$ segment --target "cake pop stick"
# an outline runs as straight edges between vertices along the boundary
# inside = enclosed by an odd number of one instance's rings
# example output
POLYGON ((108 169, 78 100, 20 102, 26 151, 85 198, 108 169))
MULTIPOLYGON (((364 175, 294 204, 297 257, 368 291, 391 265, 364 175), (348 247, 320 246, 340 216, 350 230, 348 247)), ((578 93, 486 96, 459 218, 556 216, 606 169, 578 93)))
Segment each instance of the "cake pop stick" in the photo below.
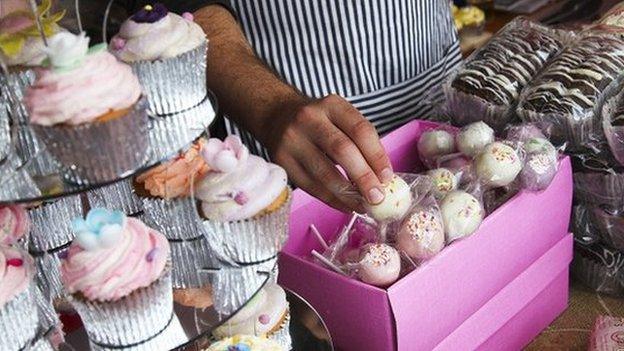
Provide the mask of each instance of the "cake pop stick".
POLYGON ((323 248, 325 251, 329 250, 329 246, 320 233, 314 224, 311 224, 309 230, 310 228, 310 232, 314 234, 315 237, 319 243, 323 248))
POLYGON ((322 263, 337 273, 341 274, 345 276, 348 276, 345 272, 336 265, 315 250, 311 250, 311 254, 322 263))

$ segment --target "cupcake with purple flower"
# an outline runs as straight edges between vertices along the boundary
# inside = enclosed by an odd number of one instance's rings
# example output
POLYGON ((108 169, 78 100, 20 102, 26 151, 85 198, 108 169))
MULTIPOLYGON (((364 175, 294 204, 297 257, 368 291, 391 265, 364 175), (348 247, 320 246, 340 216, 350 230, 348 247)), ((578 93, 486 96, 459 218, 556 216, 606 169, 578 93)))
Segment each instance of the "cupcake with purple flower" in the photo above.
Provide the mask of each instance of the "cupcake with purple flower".
MULTIPOLYGON (((157 337, 159 332, 167 329, 174 319, 172 298, 171 271, 169 260, 169 244, 163 235, 147 226, 137 219, 126 217, 123 212, 98 208, 90 210, 85 219, 77 218, 71 224, 76 236, 61 267, 62 278, 64 285, 71 297, 70 301, 81 317, 93 348, 121 348, 144 343, 157 337)), ((184 335, 173 335, 158 346, 169 349, 184 341, 184 335)))
POLYGON ((165 115, 184 111, 201 103, 207 96, 206 79, 206 60, 207 42, 205 34, 199 25, 194 22, 193 14, 187 13, 180 15, 169 12, 165 6, 159 3, 152 5, 147 5, 133 15, 123 23, 118 34, 111 39, 109 49, 116 57, 132 66, 147 94, 151 113, 158 115, 165 115))

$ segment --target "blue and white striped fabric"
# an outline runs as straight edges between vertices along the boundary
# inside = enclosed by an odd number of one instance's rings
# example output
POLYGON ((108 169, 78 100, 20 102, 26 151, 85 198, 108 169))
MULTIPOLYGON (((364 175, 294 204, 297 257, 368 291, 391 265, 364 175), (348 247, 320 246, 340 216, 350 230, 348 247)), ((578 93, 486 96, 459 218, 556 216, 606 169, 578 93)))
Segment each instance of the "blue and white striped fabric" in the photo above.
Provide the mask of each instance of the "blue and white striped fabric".
MULTIPOLYGON (((387 132, 405 123, 410 119, 426 115, 431 106, 420 103, 424 96, 438 86, 450 70, 462 60, 457 36, 453 23, 448 0, 232 0, 232 4, 237 13, 244 32, 257 54, 283 79, 310 97, 320 97, 333 93, 341 95, 348 100, 383 133, 387 132)), ((239 134, 254 153, 267 155, 248 133, 240 133, 234 125, 226 121, 228 132, 239 134)))

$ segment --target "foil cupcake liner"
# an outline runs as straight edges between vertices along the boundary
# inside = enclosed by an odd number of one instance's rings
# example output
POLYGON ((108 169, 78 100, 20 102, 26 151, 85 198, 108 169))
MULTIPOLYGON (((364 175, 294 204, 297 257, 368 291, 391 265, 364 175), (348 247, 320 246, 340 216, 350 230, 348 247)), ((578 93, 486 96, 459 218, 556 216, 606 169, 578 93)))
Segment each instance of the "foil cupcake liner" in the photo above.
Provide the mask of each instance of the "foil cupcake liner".
MULTIPOLYGON (((170 267, 166 267, 162 276, 148 287, 137 289, 129 295, 115 301, 106 302, 90 301, 81 296, 71 296, 70 301, 80 316, 85 327, 92 349, 97 350, 120 349, 130 349, 134 350, 153 349, 152 341, 159 337, 170 328, 176 317, 173 310, 173 299, 170 267)), ((186 335, 182 334, 178 337, 167 337, 169 344, 164 343, 157 345, 161 349, 170 349, 178 346, 182 342, 187 341, 186 335)))
POLYGON ((153 61, 139 61, 130 63, 134 72, 138 78, 148 99, 150 113, 154 115, 166 115, 184 111, 199 104, 207 96, 206 72, 207 41, 196 48, 187 52, 172 58, 153 61))
POLYGON ((66 179, 71 182, 79 184, 88 184, 116 180, 129 174, 146 163, 150 157, 148 135, 149 121, 145 110, 146 102, 142 97, 127 115, 104 122, 89 123, 71 127, 67 126, 48 126, 32 125, 34 131, 47 147, 51 155, 57 159, 63 167, 66 179))
POLYGON ((11 144, 12 142, 10 125, 8 112, 7 107, 3 102, 1 97, 0 99, 0 160, 8 157, 11 150, 11 144))
POLYGON ((153 158, 160 160, 170 158, 172 153, 187 147, 200 136, 206 132, 216 115, 215 108, 212 104, 212 100, 207 97, 196 106, 182 112, 166 116, 152 116, 150 119, 151 124, 150 135, 153 158))
POLYGON ((14 127, 16 132, 15 145, 15 149, 17 154, 23 162, 31 175, 40 176, 44 176, 57 173, 60 165, 50 154, 45 146, 38 138, 31 127, 26 125, 18 125, 14 127))
POLYGON ((238 221, 220 222, 209 220, 203 220, 206 235, 210 246, 220 260, 236 264, 244 264, 260 262, 276 255, 282 248, 288 238, 288 223, 292 194, 289 189, 288 197, 281 207, 274 211, 256 218, 238 221))
POLYGON ((82 217, 83 211, 80 195, 73 195, 50 202, 46 202, 34 208, 27 210, 32 223, 29 244, 29 253, 33 256, 37 270, 35 280, 45 296, 51 301, 63 296, 64 291, 60 276, 61 257, 65 254, 75 235, 71 229, 71 221, 77 217, 82 217))
POLYGON ((275 341, 286 350, 292 350, 292 340, 290 332, 290 312, 288 311, 286 315, 279 328, 275 331, 267 335, 269 339, 271 339, 275 341))
POLYGON ((54 348, 49 340, 43 337, 37 339, 26 349, 29 351, 55 351, 55 348, 54 348))
POLYGON ((572 264, 572 274, 579 280, 587 286, 597 292, 617 296, 624 296, 624 254, 602 245, 586 245, 576 244, 574 258, 572 264))
POLYGON ((245 305, 271 278, 274 273, 274 269, 277 265, 277 257, 273 257, 261 263, 239 267, 232 266, 222 262, 220 266, 210 270, 203 270, 199 272, 201 278, 212 283, 213 293, 214 308, 221 316, 228 316, 233 314, 245 305))
POLYGON ((159 231, 168 239, 170 244, 173 268, 173 288, 197 288, 205 285, 198 277, 197 270, 206 267, 213 267, 216 261, 213 257, 211 249, 207 242, 202 224, 194 208, 194 201, 190 198, 164 199, 152 197, 141 198, 144 210, 142 218, 147 225, 159 231))
POLYGON ((34 286, 32 283, 31 286, 13 298, 0 308, 0 349, 8 351, 16 351, 25 349, 36 336, 38 329, 38 316, 37 307, 34 300, 34 286))
MULTIPOLYGON (((18 166, 11 170, 7 169, 12 167, 8 164, 0 165, 0 173, 6 171, 0 183, 0 201, 4 201, 7 202, 19 200, 25 198, 33 198, 41 196, 41 191, 26 169, 26 168, 18 166)), ((8 163, 17 164, 14 162, 22 162, 15 159, 15 155, 11 155, 8 163)))
POLYGON ((141 212, 143 209, 142 201, 134 192, 131 180, 129 178, 115 183, 87 192, 87 197, 91 208, 97 207, 121 210, 128 215, 134 215, 141 212))
POLYGON ((27 88, 32 85, 35 79, 35 72, 31 68, 26 70, 18 70, 10 73, 8 77, 0 75, 0 91, 2 96, 6 97, 13 124, 18 125, 27 125, 29 120, 29 115, 22 101, 27 88))
POLYGON ((36 304, 38 308, 38 314, 40 334, 43 336, 47 336, 60 329, 62 326, 59 316, 54 308, 52 301, 46 297, 38 286, 34 294, 34 299, 36 304))
POLYGON ((574 173, 574 194, 578 201, 585 203, 599 206, 604 205, 616 209, 624 209, 624 174, 618 173, 614 174, 594 173, 574 173))

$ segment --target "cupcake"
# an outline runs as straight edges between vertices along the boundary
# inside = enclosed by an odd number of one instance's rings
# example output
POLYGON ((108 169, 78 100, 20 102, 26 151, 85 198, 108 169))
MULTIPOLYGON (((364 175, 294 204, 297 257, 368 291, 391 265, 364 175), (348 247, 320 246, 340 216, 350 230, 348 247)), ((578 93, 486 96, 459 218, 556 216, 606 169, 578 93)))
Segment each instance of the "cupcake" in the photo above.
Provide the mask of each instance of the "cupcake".
POLYGON ((165 115, 180 112, 197 105, 207 97, 206 78, 206 58, 207 42, 205 34, 199 25, 193 22, 193 14, 185 13, 181 16, 170 12, 161 4, 145 6, 123 23, 118 34, 112 38, 109 47, 110 52, 123 61, 130 64, 137 75, 148 97, 150 112, 157 115, 165 115))
POLYGON ((0 207, 0 245, 18 245, 24 248, 27 246, 27 238, 25 237, 28 233, 30 229, 30 221, 27 211, 20 205, 5 205, 0 207))
POLYGON ((178 288, 201 288, 205 285, 198 276, 197 272, 198 268, 214 267, 210 251, 201 221, 195 210, 195 203, 191 196, 191 191, 208 171, 208 166, 200 154, 201 147, 205 144, 205 140, 201 140, 191 146, 187 151, 135 178, 134 183, 135 192, 142 202, 144 213, 142 217, 148 225, 158 230, 169 240, 171 246, 173 269, 173 287, 178 288))
MULTIPOLYGON (((93 209, 87 214, 86 219, 78 218, 72 221, 72 228, 76 234, 76 238, 70 247, 67 256, 62 263, 61 272, 63 283, 71 297, 70 301, 80 316, 87 332, 92 348, 121 348, 143 344, 158 337, 174 323, 178 322, 173 312, 173 305, 169 255, 169 244, 163 235, 148 227, 137 219, 126 217, 121 211, 112 211, 100 208, 93 209)), ((184 334, 172 335, 158 346, 164 349, 170 349, 187 340, 184 334)))
POLYGON ((27 89, 24 99, 31 123, 38 137, 44 142, 51 153, 65 168, 67 179, 77 183, 103 182, 116 179, 142 166, 147 159, 148 143, 148 120, 141 94, 141 88, 130 67, 117 61, 101 44, 88 48, 89 40, 83 33, 79 35, 63 32, 49 38, 47 50, 50 64, 48 68, 36 70, 37 78, 32 86, 27 89))
POLYGON ((288 235, 288 217, 290 209, 291 191, 287 184, 287 178, 285 170, 274 164, 269 163, 257 156, 251 155, 238 137, 231 136, 222 141, 211 138, 202 149, 201 153, 211 170, 198 182, 195 196, 198 201, 199 212, 202 217, 209 243, 220 258, 235 263, 257 263, 273 258, 282 247, 288 235))
POLYGON ((32 282, 35 268, 32 259, 26 252, 7 246, 0 245, 0 349, 10 351, 24 350, 29 347, 36 337, 38 325, 38 313, 35 301, 35 286, 32 282))
POLYGON ((278 342, 287 349, 291 349, 291 341, 289 331, 289 305, 287 300, 285 291, 275 283, 270 283, 262 289, 241 309, 224 324, 213 331, 213 335, 217 338, 220 339, 235 335, 243 334, 261 336, 265 336, 278 342))
POLYGON ((234 335, 236 336, 225 338, 214 343, 209 347, 203 351, 287 351, 287 349, 283 347, 276 342, 265 337, 261 337, 250 335, 234 335))

